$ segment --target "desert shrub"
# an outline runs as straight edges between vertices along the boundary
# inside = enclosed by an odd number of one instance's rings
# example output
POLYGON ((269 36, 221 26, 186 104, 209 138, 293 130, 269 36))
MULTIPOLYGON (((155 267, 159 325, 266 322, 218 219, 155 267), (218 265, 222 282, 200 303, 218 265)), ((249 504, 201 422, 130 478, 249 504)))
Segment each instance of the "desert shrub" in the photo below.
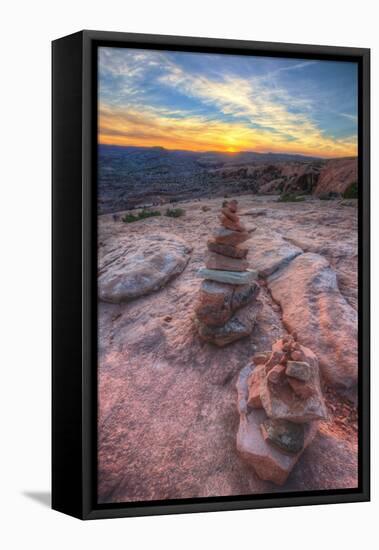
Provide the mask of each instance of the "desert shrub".
POLYGON ((358 186, 357 182, 353 182, 345 191, 342 195, 344 199, 354 199, 358 198, 358 186))
POLYGON ((168 208, 165 213, 165 216, 169 217, 176 218, 183 216, 185 214, 185 210, 180 208, 172 209, 168 208))
POLYGON ((304 197, 297 196, 296 194, 285 192, 287 193, 283 193, 278 199, 278 202, 301 202, 305 200, 304 197))
POLYGON ((161 215, 162 214, 158 211, 142 210, 137 215, 131 214, 125 214, 122 220, 125 223, 131 223, 147 218, 161 215))

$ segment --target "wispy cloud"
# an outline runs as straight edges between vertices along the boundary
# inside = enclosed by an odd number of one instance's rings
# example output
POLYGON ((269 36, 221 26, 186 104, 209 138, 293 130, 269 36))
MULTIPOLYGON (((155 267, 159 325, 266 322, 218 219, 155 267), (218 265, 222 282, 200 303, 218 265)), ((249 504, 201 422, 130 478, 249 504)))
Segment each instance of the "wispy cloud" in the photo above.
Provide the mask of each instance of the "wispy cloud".
POLYGON ((358 120, 358 116, 356 115, 351 114, 347 113, 339 113, 340 115, 341 116, 346 118, 354 122, 357 122, 358 120))

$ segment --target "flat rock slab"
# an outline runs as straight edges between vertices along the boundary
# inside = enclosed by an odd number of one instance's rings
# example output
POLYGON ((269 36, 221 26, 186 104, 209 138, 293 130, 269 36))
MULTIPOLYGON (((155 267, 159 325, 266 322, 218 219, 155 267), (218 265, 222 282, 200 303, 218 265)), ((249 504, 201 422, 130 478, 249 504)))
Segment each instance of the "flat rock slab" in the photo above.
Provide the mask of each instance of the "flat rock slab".
POLYGON ((238 284, 243 285, 251 283, 257 278, 257 272, 252 270, 244 272, 238 272, 218 270, 212 269, 202 268, 197 273, 198 277, 223 283, 235 284, 238 285, 238 284))
POLYGON ((246 258, 249 248, 241 245, 235 245, 237 246, 232 245, 222 244, 216 242, 210 239, 207 243, 207 246, 210 251, 218 254, 232 258, 246 258))
POLYGON ((329 383, 345 389, 354 387, 357 381, 358 367, 357 344, 357 313, 340 293, 337 282, 336 274, 326 259, 317 254, 305 253, 295 258, 289 265, 279 272, 272 275, 268 280, 268 285, 273 297, 281 306, 283 313, 283 322, 288 330, 297 332, 299 342, 316 351, 322 374, 329 383))
POLYGON ((214 240, 220 244, 235 245, 241 244, 250 238, 250 232, 254 231, 254 228, 252 228, 248 231, 236 231, 230 230, 222 227, 217 229, 214 235, 214 240))
POLYGON ((241 456, 252 466, 259 477, 264 480, 271 481, 278 485, 283 485, 299 459, 303 451, 312 441, 317 433, 318 427, 318 422, 313 422, 305 426, 304 441, 304 449, 297 453, 291 455, 283 452, 276 448, 264 439, 261 430, 261 425, 268 417, 263 409, 254 409, 250 413, 247 406, 248 390, 248 386, 247 381, 252 371, 251 367, 247 366, 242 369, 239 375, 237 383, 238 403, 238 411, 240 415, 240 422, 237 435, 237 449, 241 456))
POLYGON ((278 233, 272 232, 267 233, 261 229, 255 232, 250 244, 250 255, 252 267, 257 270, 261 277, 267 277, 288 263, 297 256, 302 253, 302 249, 284 240, 278 233))
POLYGON ((183 239, 164 233, 158 233, 151 235, 137 236, 126 241, 114 242, 114 248, 100 257, 98 284, 100 299, 105 302, 118 303, 130 300, 148 294, 161 288, 171 279, 181 273, 188 263, 192 249, 183 239))
POLYGON ((243 272, 249 267, 249 263, 247 260, 243 259, 230 258, 230 257, 215 253, 209 252, 206 259, 206 268, 209 269, 243 272))

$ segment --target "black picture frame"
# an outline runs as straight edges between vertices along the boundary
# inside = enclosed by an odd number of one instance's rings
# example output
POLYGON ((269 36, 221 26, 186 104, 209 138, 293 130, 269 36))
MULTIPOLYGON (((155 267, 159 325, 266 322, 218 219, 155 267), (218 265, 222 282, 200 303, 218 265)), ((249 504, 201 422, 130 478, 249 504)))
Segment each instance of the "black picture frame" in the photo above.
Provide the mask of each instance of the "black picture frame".
POLYGON ((85 30, 52 42, 52 127, 53 187, 52 208, 53 214, 52 369, 52 508, 81 519, 90 519, 165 514, 368 501, 370 497, 370 198, 370 49, 259 42, 234 40, 136 34, 85 30), (355 489, 255 495, 102 505, 96 504, 96 410, 97 371, 96 366, 97 325, 96 250, 97 242, 96 199, 97 103, 96 99, 97 73, 96 49, 99 45, 120 46, 184 51, 228 53, 314 59, 350 60, 358 63, 359 79, 358 103, 359 107, 358 165, 360 186, 359 207, 359 383, 359 487, 355 489))

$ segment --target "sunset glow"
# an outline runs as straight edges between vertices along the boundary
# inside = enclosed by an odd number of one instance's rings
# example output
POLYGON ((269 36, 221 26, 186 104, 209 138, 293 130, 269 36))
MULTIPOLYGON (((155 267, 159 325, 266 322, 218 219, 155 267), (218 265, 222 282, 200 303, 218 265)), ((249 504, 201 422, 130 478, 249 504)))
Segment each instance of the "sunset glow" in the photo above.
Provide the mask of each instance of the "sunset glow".
POLYGON ((324 157, 352 156, 357 154, 357 67, 352 63, 239 56, 108 48, 99 49, 99 142, 103 144, 142 146, 160 146, 170 149, 181 149, 197 151, 219 151, 233 153, 243 151, 296 153, 324 157))

